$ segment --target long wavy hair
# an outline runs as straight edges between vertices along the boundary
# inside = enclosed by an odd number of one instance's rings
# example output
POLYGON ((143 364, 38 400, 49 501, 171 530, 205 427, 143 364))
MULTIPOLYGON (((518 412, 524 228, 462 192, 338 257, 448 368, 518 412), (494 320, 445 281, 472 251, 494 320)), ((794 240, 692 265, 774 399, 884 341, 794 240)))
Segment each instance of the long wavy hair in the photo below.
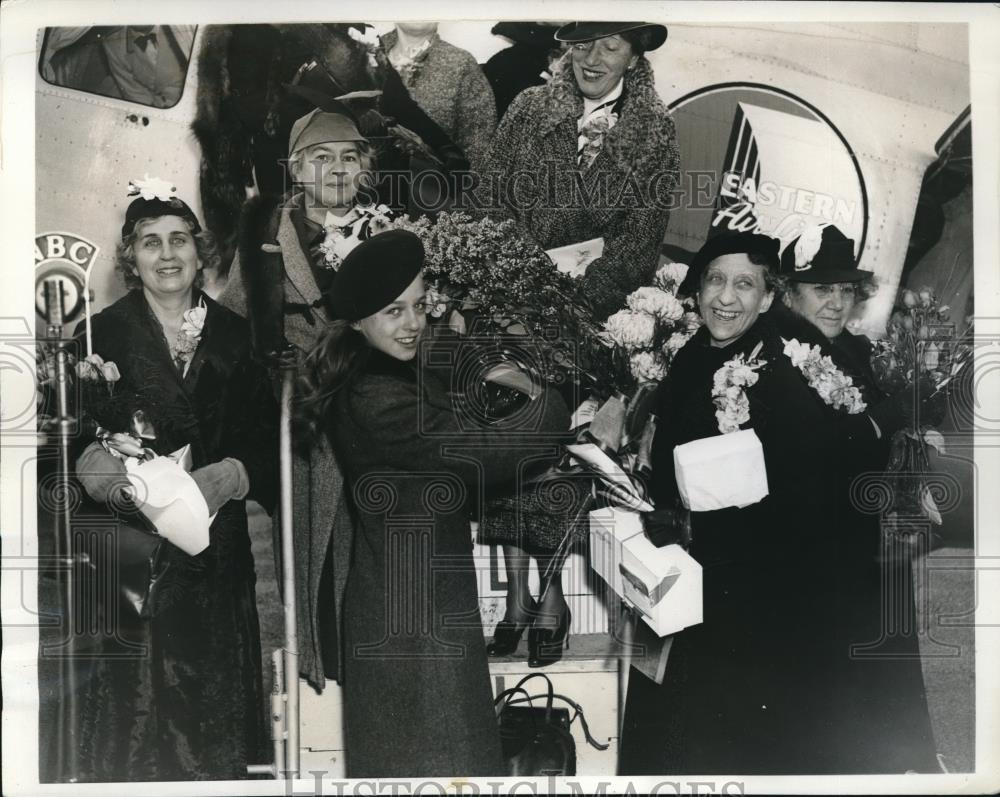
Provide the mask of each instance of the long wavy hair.
POLYGON ((295 435, 299 439, 309 440, 325 430, 331 404, 338 392, 346 386, 369 354, 370 349, 362 334, 351 326, 351 322, 343 320, 333 320, 321 334, 316 343, 307 355, 298 381, 294 411, 294 425, 303 434, 295 435))

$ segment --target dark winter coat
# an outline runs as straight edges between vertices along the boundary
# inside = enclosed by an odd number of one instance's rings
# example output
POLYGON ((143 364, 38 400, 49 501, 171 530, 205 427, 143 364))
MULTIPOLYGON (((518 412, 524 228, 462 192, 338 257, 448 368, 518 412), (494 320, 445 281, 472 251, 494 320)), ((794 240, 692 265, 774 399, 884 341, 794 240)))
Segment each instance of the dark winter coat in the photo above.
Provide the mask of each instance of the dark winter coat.
POLYGON ((653 449, 654 492, 657 508, 674 506, 677 499, 672 450, 679 444, 719 434, 711 393, 714 373, 736 354, 748 354, 761 342, 759 381, 745 391, 750 403, 750 422, 763 446, 770 495, 747 508, 691 513, 692 554, 703 566, 704 623, 684 630, 675 638, 662 688, 643 678, 633 679, 627 709, 622 771, 781 774, 933 771, 933 748, 915 636, 892 648, 902 658, 880 661, 877 650, 882 612, 877 552, 877 524, 858 522, 849 490, 853 477, 873 467, 875 430, 865 413, 849 416, 827 406, 783 353, 782 337, 767 313, 739 339, 723 349, 711 346, 707 328, 702 329, 679 351, 659 396, 657 431, 653 449))
POLYGON ((655 89, 651 64, 643 57, 625 77, 620 116, 593 163, 582 173, 577 165, 577 122, 584 109, 568 57, 555 66, 553 78, 547 85, 529 88, 514 99, 495 132, 483 176, 483 192, 499 177, 500 190, 493 195, 502 203, 496 208, 493 197, 488 199, 490 212, 506 213, 516 219, 525 234, 546 250, 603 236, 605 242, 604 255, 591 263, 582 279, 598 321, 624 307, 626 295, 642 285, 650 285, 668 223, 670 195, 678 183, 680 164, 673 120, 655 89))
MULTIPOLYGON (((346 577, 353 532, 350 514, 343 500, 343 476, 325 437, 320 436, 304 445, 293 445, 292 506, 300 673, 320 692, 327 678, 338 678, 340 668, 338 648, 340 601, 346 577)), ((261 354, 277 350, 284 340, 294 346, 300 358, 311 349, 329 320, 318 286, 289 214, 297 195, 284 205, 256 201, 247 206, 241 226, 239 251, 219 302, 249 319, 255 351, 261 354)), ((275 518, 275 541, 278 537, 278 514, 275 518)), ((276 565, 280 575, 280 557, 276 557, 276 565)))
POLYGON ((347 386, 340 390, 329 416, 334 445, 344 466, 358 518, 357 536, 345 596, 345 653, 344 716, 348 776, 355 777, 485 776, 503 774, 498 731, 493 705, 473 561, 469 504, 489 485, 512 478, 524 456, 517 444, 537 440, 531 429, 558 427, 568 410, 551 390, 535 400, 532 422, 515 428, 484 428, 452 402, 445 385, 430 372, 372 350, 347 386))
MULTIPOLYGON (((174 566, 183 568, 183 593, 173 593, 168 606, 147 622, 118 615, 114 634, 102 641, 102 657, 87 665, 80 734, 81 779, 94 781, 224 779, 246 777, 246 765, 270 759, 261 685, 261 654, 254 586, 256 581, 244 500, 231 500, 220 509, 210 528, 210 546, 194 558, 174 549, 174 566)), ((81 408, 96 422, 112 431, 127 431, 133 413, 141 409, 157 434, 151 445, 162 455, 190 443, 194 469, 232 456, 244 464, 249 478, 250 496, 272 511, 275 503, 277 410, 265 376, 250 358, 247 322, 204 296, 207 311, 201 339, 183 378, 170 359, 167 342, 140 289, 132 291, 92 319, 93 352, 116 364, 121 375, 108 402, 87 403, 81 408)))

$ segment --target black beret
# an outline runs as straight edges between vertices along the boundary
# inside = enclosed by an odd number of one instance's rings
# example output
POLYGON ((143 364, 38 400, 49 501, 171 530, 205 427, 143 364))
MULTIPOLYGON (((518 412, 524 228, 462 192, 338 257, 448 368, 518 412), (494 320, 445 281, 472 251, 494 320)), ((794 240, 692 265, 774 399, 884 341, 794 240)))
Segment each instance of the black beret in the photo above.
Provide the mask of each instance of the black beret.
POLYGON ((820 237, 814 227, 810 232, 812 246, 802 235, 790 242, 781 255, 781 274, 795 282, 826 284, 846 282, 858 282, 872 276, 872 272, 859 269, 854 254, 854 241, 848 238, 835 225, 827 225, 821 229, 820 237))
POLYGON ((165 200, 156 197, 149 199, 138 197, 127 207, 125 221, 122 228, 122 242, 133 232, 136 223, 140 220, 157 218, 168 215, 178 216, 188 221, 192 229, 192 233, 196 234, 202 230, 195 215, 188 205, 175 196, 165 200))
POLYGON ((692 276, 699 278, 703 269, 716 258, 729 254, 754 254, 764 261, 776 273, 779 265, 779 241, 766 235, 746 232, 720 234, 709 238, 694 257, 691 268, 692 276))
POLYGON ((424 259, 424 249, 420 238, 410 231, 393 229, 375 235, 359 244, 345 257, 327 294, 329 307, 333 317, 349 321, 359 321, 379 311, 397 299, 421 272, 424 259))

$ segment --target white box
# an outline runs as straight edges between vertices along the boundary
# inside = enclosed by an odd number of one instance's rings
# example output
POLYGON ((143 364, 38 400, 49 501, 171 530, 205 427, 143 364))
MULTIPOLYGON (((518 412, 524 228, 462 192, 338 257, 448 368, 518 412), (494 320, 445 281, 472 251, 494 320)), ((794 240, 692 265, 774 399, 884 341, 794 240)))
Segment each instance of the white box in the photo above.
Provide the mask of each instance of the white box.
POLYGON ((640 613, 644 621, 660 636, 675 633, 686 627, 702 622, 702 567, 677 544, 657 549, 644 533, 640 514, 616 508, 605 508, 590 512, 591 546, 591 565, 621 598, 640 613))
POLYGON ((619 566, 623 579, 622 599, 640 612, 644 621, 661 637, 678 632, 689 626, 703 622, 702 593, 702 567, 680 545, 674 544, 658 548, 651 543, 644 533, 628 539, 623 548, 624 557, 619 566))
POLYGON ((623 509, 608 507, 591 511, 589 515, 590 529, 590 566, 609 584, 616 594, 621 595, 623 590, 622 576, 618 566, 623 559, 622 548, 626 540, 643 532, 642 520, 638 513, 623 509))
POLYGON ((675 477, 683 504, 692 511, 711 511, 728 507, 744 507, 758 502, 768 495, 768 486, 762 446, 753 429, 695 440, 674 448, 675 477))

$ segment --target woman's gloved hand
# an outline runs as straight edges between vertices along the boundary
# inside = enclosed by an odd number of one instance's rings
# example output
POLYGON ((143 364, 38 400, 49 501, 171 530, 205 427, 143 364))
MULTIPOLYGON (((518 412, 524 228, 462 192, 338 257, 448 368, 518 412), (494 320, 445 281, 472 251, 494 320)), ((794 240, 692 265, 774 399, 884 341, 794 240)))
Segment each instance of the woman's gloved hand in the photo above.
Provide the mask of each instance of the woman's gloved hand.
POLYGON ((120 495, 123 490, 131 487, 123 460, 111 454, 96 440, 89 445, 76 460, 76 474, 87 493, 95 502, 104 503, 112 496, 120 495))
POLYGON ((643 514, 644 527, 647 535, 652 543, 657 547, 664 547, 671 544, 678 544, 687 550, 692 540, 690 520, 690 512, 678 504, 676 508, 667 508, 659 509, 643 514))
POLYGON ((238 500, 246 497, 249 490, 249 480, 245 467, 238 459, 226 458, 220 461, 210 464, 192 471, 191 475, 205 499, 210 515, 216 514, 221 507, 230 500, 238 500))

